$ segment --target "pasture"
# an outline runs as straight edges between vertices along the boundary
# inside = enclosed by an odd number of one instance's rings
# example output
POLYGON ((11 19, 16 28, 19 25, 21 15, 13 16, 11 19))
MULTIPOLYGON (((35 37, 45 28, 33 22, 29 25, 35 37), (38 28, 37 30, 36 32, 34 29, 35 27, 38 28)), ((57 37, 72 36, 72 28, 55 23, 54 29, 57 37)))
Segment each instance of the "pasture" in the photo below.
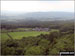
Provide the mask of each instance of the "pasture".
POLYGON ((1 33, 0 37, 1 35, 1 42, 3 42, 7 40, 8 39, 10 39, 6 33, 1 33))
MULTIPOLYGON (((42 31, 28 31, 24 32, 9 32, 9 35, 14 39, 21 39, 23 37, 36 36, 37 36, 41 34, 48 34, 50 32, 42 31)), ((5 33, 1 33, 1 39, 2 41, 5 40, 9 39, 8 35, 5 33)))

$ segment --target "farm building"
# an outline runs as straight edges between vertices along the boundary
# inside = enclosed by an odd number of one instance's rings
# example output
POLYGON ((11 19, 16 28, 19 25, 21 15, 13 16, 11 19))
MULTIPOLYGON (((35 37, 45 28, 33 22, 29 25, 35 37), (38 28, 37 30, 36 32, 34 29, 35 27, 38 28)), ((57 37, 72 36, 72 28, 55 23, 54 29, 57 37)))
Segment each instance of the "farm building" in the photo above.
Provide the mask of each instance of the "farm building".
POLYGON ((49 28, 40 28, 36 27, 36 28, 31 29, 34 31, 49 31, 49 28))

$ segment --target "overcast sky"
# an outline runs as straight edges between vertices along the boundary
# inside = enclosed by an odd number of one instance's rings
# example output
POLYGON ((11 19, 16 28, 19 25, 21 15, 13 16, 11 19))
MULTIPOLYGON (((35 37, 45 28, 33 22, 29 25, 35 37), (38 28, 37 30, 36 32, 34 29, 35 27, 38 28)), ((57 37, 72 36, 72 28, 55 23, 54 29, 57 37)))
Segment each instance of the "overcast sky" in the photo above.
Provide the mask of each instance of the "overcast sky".
POLYGON ((1 11, 10 11, 14 12, 12 11, 17 12, 42 12, 45 11, 43 12, 50 11, 57 11, 70 12, 74 12, 74 1, 1 1, 1 11))

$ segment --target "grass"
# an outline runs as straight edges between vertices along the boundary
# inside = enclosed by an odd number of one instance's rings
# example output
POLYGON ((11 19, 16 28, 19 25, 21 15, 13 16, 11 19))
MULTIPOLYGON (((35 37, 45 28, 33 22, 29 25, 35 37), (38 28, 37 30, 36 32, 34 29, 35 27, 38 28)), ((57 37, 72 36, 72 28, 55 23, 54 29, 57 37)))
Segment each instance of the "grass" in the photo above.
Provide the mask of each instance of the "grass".
MULTIPOLYGON (((26 32, 12 32, 8 33, 14 38, 12 39, 21 39, 23 37, 33 36, 37 36, 41 34, 48 34, 50 32, 40 31, 28 31, 26 32)), ((1 36, 2 39, 4 40, 9 38, 6 33, 2 33, 1 36)))
POLYGON ((1 41, 3 42, 7 40, 8 39, 10 39, 6 33, 1 33, 0 37, 1 35, 1 41))

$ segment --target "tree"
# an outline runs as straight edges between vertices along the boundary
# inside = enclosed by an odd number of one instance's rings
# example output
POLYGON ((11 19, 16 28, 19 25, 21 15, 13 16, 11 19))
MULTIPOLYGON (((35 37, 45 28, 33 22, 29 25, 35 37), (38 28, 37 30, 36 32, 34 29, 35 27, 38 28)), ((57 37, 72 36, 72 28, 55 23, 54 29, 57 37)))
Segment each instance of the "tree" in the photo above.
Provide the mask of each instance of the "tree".
POLYGON ((60 36, 60 32, 57 30, 52 30, 50 33, 48 38, 51 42, 51 44, 54 40, 55 39, 59 38, 60 36))

